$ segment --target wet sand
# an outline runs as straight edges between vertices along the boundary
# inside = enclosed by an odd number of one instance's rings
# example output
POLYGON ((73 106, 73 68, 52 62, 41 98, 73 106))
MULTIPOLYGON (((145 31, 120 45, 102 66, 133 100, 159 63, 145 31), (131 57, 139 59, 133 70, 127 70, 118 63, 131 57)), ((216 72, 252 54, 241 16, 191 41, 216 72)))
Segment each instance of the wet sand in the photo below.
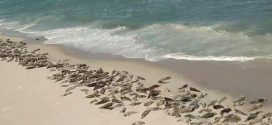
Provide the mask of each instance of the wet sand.
MULTIPOLYGON (((59 46, 57 45, 60 50, 67 55, 73 56, 77 58, 86 59, 90 58, 99 65, 99 63, 103 63, 102 67, 103 66, 112 65, 107 63, 113 61, 117 63, 125 63, 128 65, 137 63, 144 64, 148 67, 152 67, 166 70, 175 74, 179 77, 182 77, 188 81, 208 90, 217 91, 221 93, 235 97, 245 95, 249 100, 253 100, 264 97, 269 99, 268 103, 272 105, 272 61, 265 60, 241 62, 228 62, 206 61, 193 61, 183 60, 167 59, 162 61, 156 62, 149 62, 142 59, 126 59, 120 56, 115 56, 107 54, 101 54, 87 53, 80 50, 75 49, 75 48, 59 46)), ((127 67, 122 68, 117 65, 113 66, 125 71, 127 67)), ((137 67, 144 71, 146 67, 137 67)))
POLYGON ((255 99, 265 97, 269 99, 269 103, 272 104, 272 62, 268 61, 261 61, 239 62, 209 62, 205 61, 197 62, 199 61, 171 60, 166 60, 157 63, 165 66, 170 69, 176 72, 193 81, 199 85, 208 89, 216 90, 222 92, 235 96, 245 95, 250 99, 255 99))

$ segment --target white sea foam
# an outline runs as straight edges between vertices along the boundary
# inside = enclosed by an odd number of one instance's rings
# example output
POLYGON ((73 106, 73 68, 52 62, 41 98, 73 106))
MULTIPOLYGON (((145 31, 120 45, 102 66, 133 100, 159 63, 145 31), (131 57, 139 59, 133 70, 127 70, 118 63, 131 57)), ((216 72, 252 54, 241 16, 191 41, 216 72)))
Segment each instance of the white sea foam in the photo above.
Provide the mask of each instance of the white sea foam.
POLYGON ((28 31, 28 29, 36 25, 36 24, 35 22, 27 24, 21 24, 20 22, 16 21, 11 22, 3 20, 0 20, 0 30, 5 30, 16 31, 24 33, 34 33, 34 31, 32 32, 33 31, 28 31))
POLYGON ((143 58, 150 61, 157 61, 169 58, 186 60, 205 61, 248 61, 262 58, 269 59, 272 57, 271 44, 272 34, 267 34, 263 36, 249 36, 244 33, 233 33, 222 30, 215 30, 219 24, 211 26, 187 26, 179 24, 154 24, 135 30, 131 30, 126 27, 122 26, 110 29, 93 26, 70 27, 41 31, 29 30, 31 27, 36 25, 36 23, 22 25, 18 25, 18 22, 4 23, 0 21, 3 27, 8 27, 17 31, 33 34, 42 35, 48 39, 44 44, 61 44, 75 47, 87 52, 102 53, 107 53, 115 55, 121 55, 127 58, 143 58))
POLYGON ((15 22, 8 22, 4 20, 0 20, 0 28, 3 29, 8 29, 13 30, 18 28, 19 26, 19 22, 13 21, 15 22))
POLYGON ((75 47, 81 49, 85 51, 88 51, 100 53, 110 53, 114 55, 121 55, 125 57, 132 58, 142 58, 144 57, 146 53, 156 53, 154 49, 150 48, 147 47, 144 42, 140 42, 136 37, 135 35, 124 35, 119 32, 125 32, 126 28, 127 27, 119 27, 111 29, 104 29, 85 27, 76 27, 72 28, 66 28, 46 31, 41 33, 49 40, 45 41, 46 44, 62 44, 75 47))
MULTIPOLYGON (((256 43, 257 40, 242 33, 232 33, 220 30, 218 31, 213 28, 217 26, 195 27, 190 27, 182 25, 174 24, 160 25, 162 24, 155 24, 136 30, 130 30, 125 27, 118 27, 110 29, 106 29, 94 27, 82 27, 66 28, 51 30, 41 33, 50 40, 46 41, 47 44, 63 44, 76 47, 85 51, 89 51, 97 53, 109 53, 115 55, 121 55, 127 58, 144 58, 150 61, 156 61, 167 58, 191 60, 220 61, 248 61, 261 58, 269 58, 270 49, 256 43), (267 54, 263 56, 255 53, 267 54)), ((265 42, 271 38, 266 38, 265 42)), ((268 37, 271 35, 267 35, 264 37, 268 37)))
POLYGON ((23 33, 23 31, 28 29, 36 25, 36 23, 34 23, 30 24, 22 25, 22 27, 17 29, 16 31, 22 31, 23 33))
POLYGON ((269 57, 246 57, 242 56, 238 57, 222 56, 195 56, 185 55, 181 53, 170 53, 172 54, 167 54, 162 57, 164 59, 171 59, 184 60, 201 61, 218 61, 223 62, 221 61, 226 62, 240 62, 251 61, 257 59, 267 59, 271 60, 271 58, 269 57))

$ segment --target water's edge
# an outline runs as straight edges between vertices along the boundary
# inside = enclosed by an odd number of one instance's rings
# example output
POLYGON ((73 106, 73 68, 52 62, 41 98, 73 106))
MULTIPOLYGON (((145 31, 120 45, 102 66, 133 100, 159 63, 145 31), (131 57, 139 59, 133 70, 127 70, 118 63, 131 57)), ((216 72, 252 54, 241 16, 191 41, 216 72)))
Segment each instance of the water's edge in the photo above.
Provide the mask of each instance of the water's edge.
MULTIPOLYGON (((177 60, 175 59, 166 59, 159 61, 155 62, 151 62, 143 59, 136 58, 132 58, 128 59, 121 56, 117 56, 109 54, 87 53, 84 51, 73 47, 62 45, 49 45, 51 46, 55 46, 61 50, 64 54, 71 55, 74 57, 89 60, 99 60, 103 62, 111 61, 116 60, 114 61, 138 62, 152 65, 172 71, 189 80, 201 87, 206 89, 219 91, 235 97, 242 95, 246 95, 250 99, 255 99, 259 98, 266 97, 270 100, 268 104, 272 104, 271 87, 272 79, 269 74, 272 74, 272 61, 264 60, 254 60, 250 61, 242 62, 202 61, 177 60)), ((34 41, 27 41, 27 39, 24 41, 30 44, 43 44, 43 42, 38 43, 34 41)))

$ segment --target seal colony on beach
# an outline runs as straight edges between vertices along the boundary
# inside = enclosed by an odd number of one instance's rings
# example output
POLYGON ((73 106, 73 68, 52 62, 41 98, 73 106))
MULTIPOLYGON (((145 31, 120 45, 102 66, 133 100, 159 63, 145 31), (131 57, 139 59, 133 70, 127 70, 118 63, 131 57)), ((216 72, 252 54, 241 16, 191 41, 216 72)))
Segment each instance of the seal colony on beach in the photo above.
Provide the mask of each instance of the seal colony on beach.
POLYGON ((124 117, 128 117, 132 115, 139 115, 141 119, 135 119, 135 122, 131 123, 133 125, 139 125, 146 124, 144 120, 149 115, 158 111, 163 111, 169 115, 177 118, 177 122, 181 121, 186 122, 191 125, 227 124, 258 124, 267 125, 271 124, 272 112, 265 112, 261 110, 267 99, 263 98, 247 102, 245 95, 234 100, 228 100, 227 97, 217 98, 213 98, 206 93, 195 87, 184 84, 176 87, 176 90, 170 89, 167 88, 167 84, 171 84, 171 76, 166 76, 158 80, 158 82, 150 86, 146 86, 145 81, 147 79, 141 76, 136 76, 126 71, 120 71, 114 70, 110 72, 105 71, 101 68, 97 69, 91 69, 89 65, 85 64, 73 64, 69 63, 69 60, 60 60, 56 62, 52 62, 47 58, 48 53, 39 53, 40 48, 30 51, 27 47, 25 42, 16 42, 8 39, 4 41, 0 39, 0 60, 9 62, 14 61, 29 70, 37 68, 45 68, 53 72, 48 78, 60 83, 62 87, 68 87, 63 95, 63 96, 67 96, 73 93, 76 88, 80 87, 80 90, 86 94, 85 98, 90 99, 90 103, 102 110, 116 110, 124 115, 124 117), (139 106, 145 107, 142 111, 132 109, 134 108, 139 106), (224 101, 229 101, 233 103, 229 105, 224 101), (246 111, 245 105, 250 106, 246 111), (209 97, 213 99, 204 99, 209 97))

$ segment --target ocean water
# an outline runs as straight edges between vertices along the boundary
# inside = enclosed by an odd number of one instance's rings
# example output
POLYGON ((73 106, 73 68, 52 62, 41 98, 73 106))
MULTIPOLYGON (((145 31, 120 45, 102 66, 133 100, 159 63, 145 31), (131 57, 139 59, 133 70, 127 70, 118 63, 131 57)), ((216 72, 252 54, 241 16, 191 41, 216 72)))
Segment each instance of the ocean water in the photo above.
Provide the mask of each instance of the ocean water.
POLYGON ((144 58, 150 61, 157 61, 168 58, 191 60, 224 61, 244 61, 258 59, 268 59, 272 58, 272 0, 0 0, 0 33, 7 30, 20 32, 27 35, 36 36, 44 36, 47 40, 43 43, 48 44, 62 44, 68 46, 72 46, 87 52, 100 53, 107 53, 115 55, 121 55, 127 58, 144 58))

